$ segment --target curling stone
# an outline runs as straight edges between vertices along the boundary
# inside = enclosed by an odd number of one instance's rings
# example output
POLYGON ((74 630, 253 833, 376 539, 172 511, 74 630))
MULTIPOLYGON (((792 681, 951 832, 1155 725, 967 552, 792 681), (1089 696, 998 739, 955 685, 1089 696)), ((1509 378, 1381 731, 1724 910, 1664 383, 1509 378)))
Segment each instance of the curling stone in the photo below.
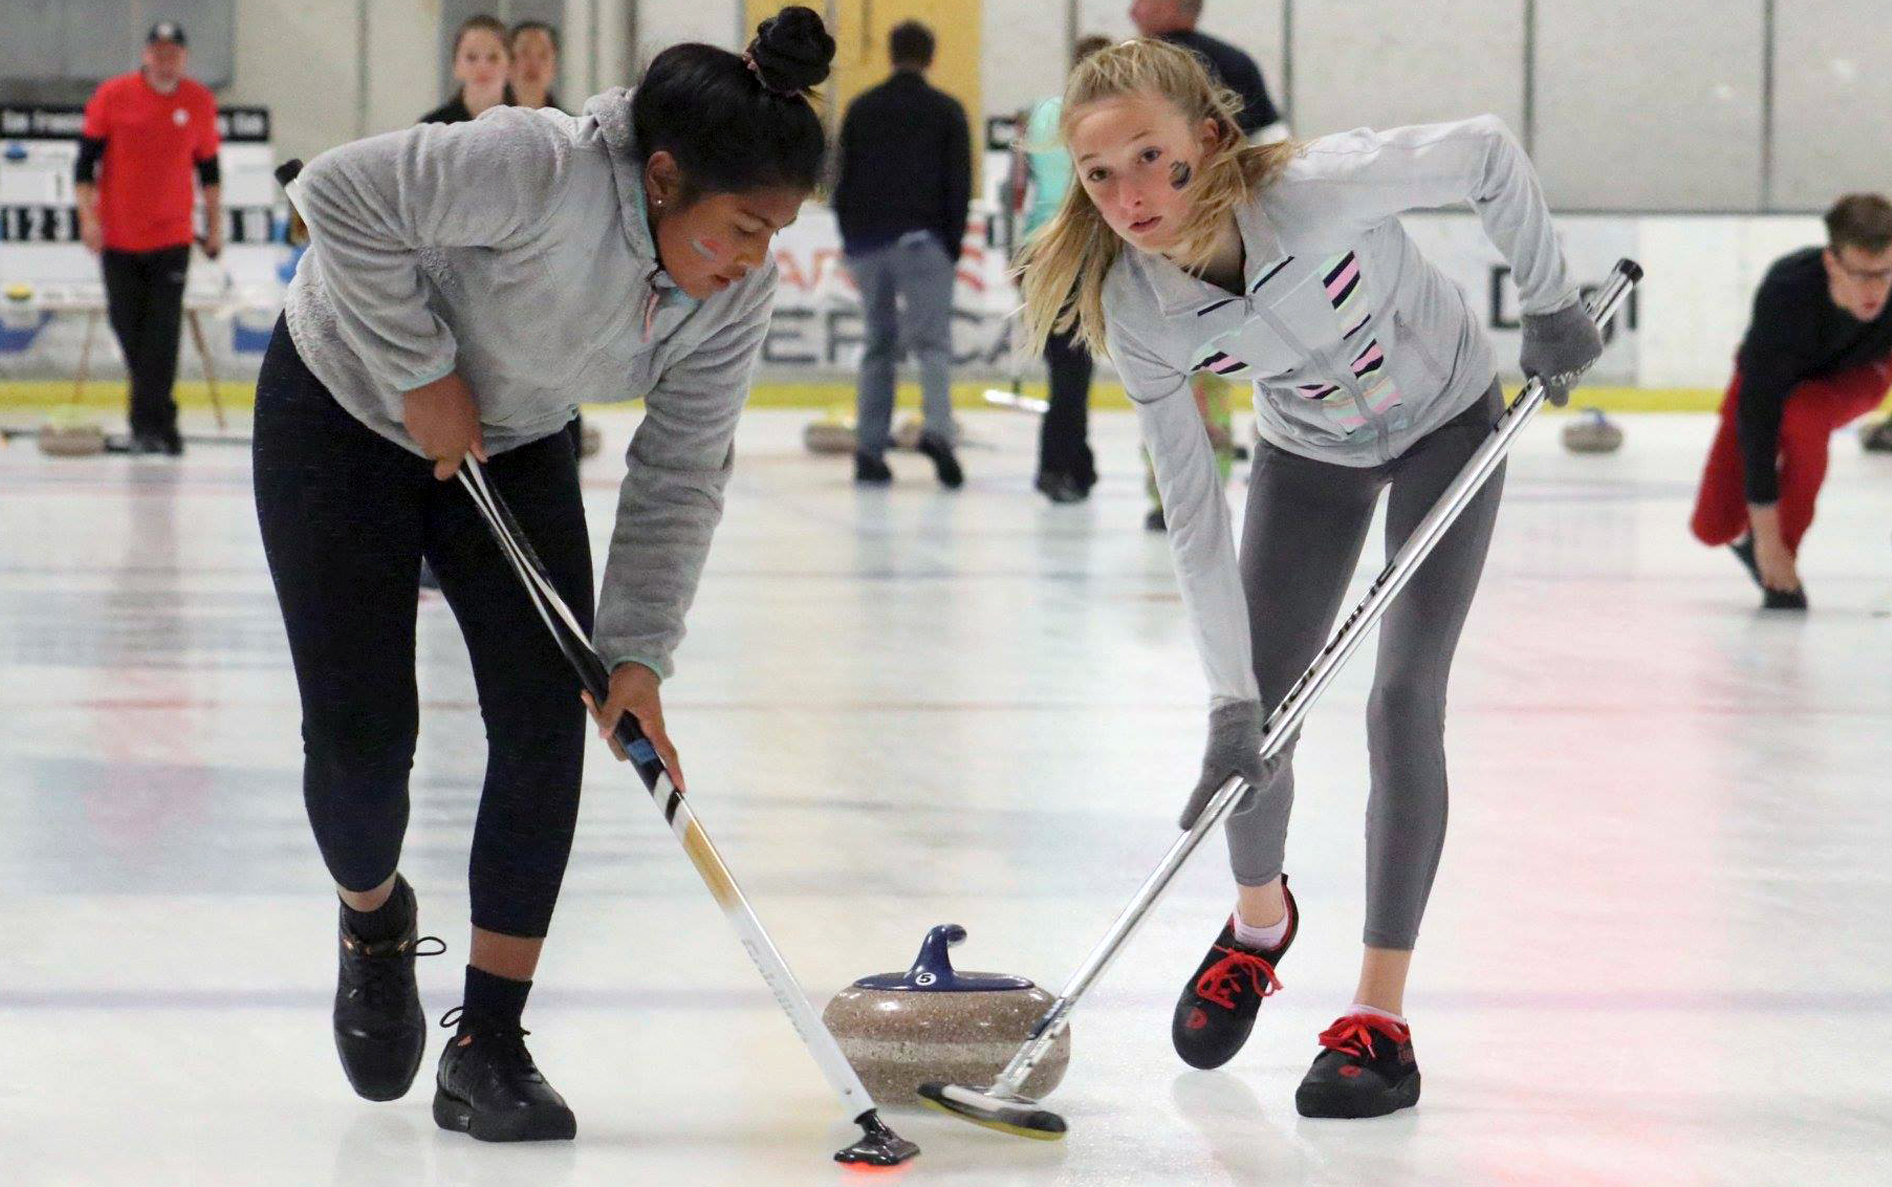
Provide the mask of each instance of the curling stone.
MULTIPOLYGON (((1028 979, 1001 974, 955 971, 947 950, 966 939, 964 927, 948 924, 930 929, 910 970, 864 977, 835 995, 822 1016, 868 1091, 883 1105, 910 1107, 919 1103, 916 1087, 931 1080, 985 1085, 995 1079, 1055 999, 1028 979)), ((1025 1093, 1037 1098, 1053 1090, 1062 1079, 1070 1058, 1070 1033, 1067 1028, 1022 1087, 1025 1093)))
POLYGON ((602 445, 602 433, 592 421, 582 421, 580 427, 579 457, 583 459, 595 456, 600 452, 602 445))
POLYGON ((851 454, 855 451, 857 438, 853 420, 844 415, 843 409, 832 408, 820 419, 809 423, 804 430, 804 445, 812 454, 851 454))
POLYGON ((22 283, 11 283, 5 289, 5 296, 8 301, 15 303, 24 303, 32 299, 34 290, 30 284, 22 283))
POLYGON ((1892 452, 1892 417, 1888 417, 1871 426, 1861 434, 1861 443, 1866 452, 1892 452))
MULTIPOLYGON (((890 436, 890 444, 898 450, 916 451, 921 437, 924 431, 924 421, 922 415, 908 414, 896 424, 890 436)), ((953 421, 954 431, 956 439, 963 439, 962 425, 955 416, 953 421)))
POLYGON ((106 435, 101 425, 79 421, 72 422, 53 420, 43 425, 38 432, 37 441, 40 451, 46 455, 60 457, 80 457, 100 455, 106 451, 106 435))
POLYGON ((1617 451, 1623 445, 1624 433, 1620 426, 1608 419, 1602 410, 1593 408, 1585 410, 1563 428, 1561 437, 1564 448, 1573 453, 1609 453, 1617 451))

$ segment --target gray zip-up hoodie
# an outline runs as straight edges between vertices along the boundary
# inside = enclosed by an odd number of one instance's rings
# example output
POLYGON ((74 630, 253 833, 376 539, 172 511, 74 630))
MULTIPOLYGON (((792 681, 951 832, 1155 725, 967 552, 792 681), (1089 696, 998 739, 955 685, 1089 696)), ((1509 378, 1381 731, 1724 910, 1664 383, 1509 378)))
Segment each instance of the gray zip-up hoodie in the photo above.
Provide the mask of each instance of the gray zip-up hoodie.
POLYGON ((661 270, 646 216, 641 175, 632 150, 628 91, 618 88, 590 99, 581 115, 498 107, 469 123, 421 126, 340 146, 312 160, 290 191, 312 235, 288 294, 286 318, 298 352, 343 407, 382 436, 420 453, 402 425, 403 394, 458 369, 479 402, 484 444, 494 453, 544 437, 568 424, 579 403, 644 399, 647 413, 631 441, 593 639, 608 665, 637 661, 667 677, 721 512, 735 429, 768 322, 777 280, 773 260, 704 302, 689 299, 661 270))
POLYGON ((1524 313, 1550 313, 1577 301, 1536 175, 1520 146, 1497 116, 1378 132, 1362 129, 1315 139, 1236 217, 1245 253, 1243 295, 1217 288, 1156 256, 1125 247, 1106 281, 1104 301, 1111 355, 1137 410, 1165 508, 1182 595, 1215 702, 1257 699, 1248 622, 1225 497, 1189 386, 1191 372, 1204 370, 1253 382, 1258 431, 1267 441, 1290 452, 1340 465, 1369 468, 1390 460, 1467 408, 1488 389, 1496 373, 1492 349, 1463 293, 1420 254, 1396 217, 1404 211, 1470 203, 1514 271, 1524 313))

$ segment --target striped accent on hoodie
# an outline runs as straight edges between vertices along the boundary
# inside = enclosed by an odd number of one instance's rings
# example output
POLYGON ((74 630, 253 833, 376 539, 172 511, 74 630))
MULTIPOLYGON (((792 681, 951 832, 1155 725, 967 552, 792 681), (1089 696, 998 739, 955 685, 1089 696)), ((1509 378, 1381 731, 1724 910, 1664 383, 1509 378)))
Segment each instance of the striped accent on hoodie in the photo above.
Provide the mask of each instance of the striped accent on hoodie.
POLYGON ((1365 349, 1353 359, 1350 368, 1356 378, 1365 378, 1383 368, 1385 364, 1385 356, 1376 339, 1369 341, 1365 349))
POLYGON ((1215 374, 1225 376, 1236 374, 1248 369, 1248 363, 1222 352, 1212 352, 1196 364, 1192 371, 1209 371, 1215 374))
POLYGON ((1256 281, 1249 291, 1251 294, 1257 292, 1270 280, 1278 274, 1294 260, 1295 256, 1289 255, 1279 261, 1261 276, 1256 281))

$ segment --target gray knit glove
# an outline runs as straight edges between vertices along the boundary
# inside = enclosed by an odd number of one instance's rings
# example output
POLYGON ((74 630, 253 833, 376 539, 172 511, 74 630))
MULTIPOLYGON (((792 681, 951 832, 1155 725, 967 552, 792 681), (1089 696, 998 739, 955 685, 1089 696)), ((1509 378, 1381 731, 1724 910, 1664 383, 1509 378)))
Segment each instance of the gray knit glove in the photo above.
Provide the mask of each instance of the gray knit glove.
MULTIPOLYGON (((1224 782, 1233 774, 1240 773, 1253 788, 1263 784, 1263 766, 1259 754, 1265 714, 1259 701, 1241 701, 1222 704, 1211 710, 1208 740, 1199 780, 1178 820, 1180 829, 1190 828, 1224 782)), ((1243 796, 1237 810, 1246 806, 1253 796, 1252 790, 1243 796)))
POLYGON ((1603 345, 1600 332, 1580 300, 1563 309, 1548 314, 1525 314, 1522 319, 1523 337, 1520 366, 1527 378, 1540 378, 1545 386, 1547 399, 1554 406, 1561 407, 1568 403, 1570 390, 1602 353, 1603 345))

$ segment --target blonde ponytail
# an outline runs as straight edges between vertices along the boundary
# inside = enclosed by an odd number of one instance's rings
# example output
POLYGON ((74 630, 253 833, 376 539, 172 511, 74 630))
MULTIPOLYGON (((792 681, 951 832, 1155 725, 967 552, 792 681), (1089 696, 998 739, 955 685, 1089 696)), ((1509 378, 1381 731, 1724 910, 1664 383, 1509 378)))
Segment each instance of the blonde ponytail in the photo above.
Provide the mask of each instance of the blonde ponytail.
MULTIPOLYGON (((1301 148, 1291 140, 1260 146, 1247 144, 1235 118, 1242 102, 1232 91, 1216 85, 1194 53, 1159 40, 1141 39, 1118 44, 1088 56, 1072 71, 1064 97, 1060 130, 1067 142, 1075 113, 1085 104, 1124 94, 1147 93, 1175 104, 1193 126, 1206 119, 1215 123, 1218 136, 1187 188, 1192 208, 1172 256, 1186 270, 1205 267, 1224 219, 1262 190, 1301 148)), ((1096 357, 1107 356, 1103 285, 1124 244, 1091 201, 1080 176, 1074 178, 1056 215, 1020 254, 1016 274, 1023 296, 1022 318, 1027 348, 1038 353, 1051 333, 1075 331, 1096 357)))

